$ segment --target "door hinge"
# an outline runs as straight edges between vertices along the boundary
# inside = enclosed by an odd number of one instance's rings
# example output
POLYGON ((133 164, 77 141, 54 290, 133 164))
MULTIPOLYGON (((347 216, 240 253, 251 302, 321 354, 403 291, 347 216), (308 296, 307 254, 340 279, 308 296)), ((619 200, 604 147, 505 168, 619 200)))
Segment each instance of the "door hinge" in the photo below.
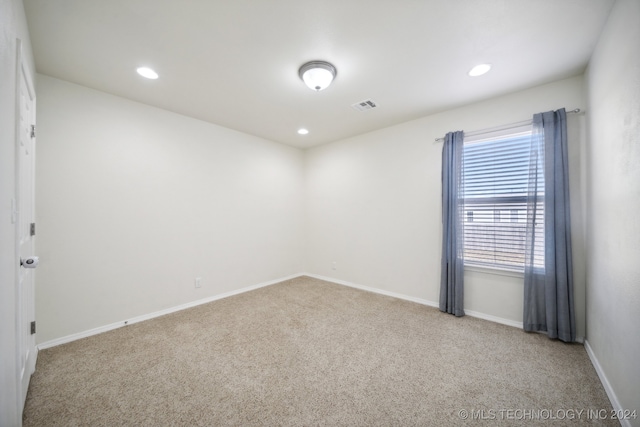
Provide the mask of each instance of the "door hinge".
POLYGON ((32 321, 30 324, 30 330, 32 335, 36 333, 36 321, 32 321))
POLYGON ((36 232, 36 225, 35 223, 31 223, 30 226, 30 236, 35 236, 36 232))
POLYGON ((31 125, 31 131, 30 136, 31 138, 35 138, 36 134, 36 129, 35 125, 31 125))

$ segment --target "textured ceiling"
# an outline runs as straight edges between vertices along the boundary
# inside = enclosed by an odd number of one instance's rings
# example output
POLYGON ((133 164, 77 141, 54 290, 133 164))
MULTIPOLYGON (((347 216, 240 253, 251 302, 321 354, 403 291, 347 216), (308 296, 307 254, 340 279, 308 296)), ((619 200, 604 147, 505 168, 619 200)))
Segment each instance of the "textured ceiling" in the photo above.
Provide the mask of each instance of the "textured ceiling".
POLYGON ((352 136, 458 106, 582 73, 608 15, 613 0, 191 0, 24 0, 38 72, 296 147, 309 147, 352 136), (339 70, 335 82, 323 92, 313 92, 298 78, 297 69, 309 60, 327 60, 339 70), (483 77, 469 78, 466 72, 477 63, 492 63, 494 68, 483 77), (134 72, 141 65, 151 66, 161 75, 157 81, 144 80, 134 72), (362 112, 352 109, 351 104, 371 98, 379 107, 362 112), (298 127, 309 128, 309 135, 296 134, 298 127))

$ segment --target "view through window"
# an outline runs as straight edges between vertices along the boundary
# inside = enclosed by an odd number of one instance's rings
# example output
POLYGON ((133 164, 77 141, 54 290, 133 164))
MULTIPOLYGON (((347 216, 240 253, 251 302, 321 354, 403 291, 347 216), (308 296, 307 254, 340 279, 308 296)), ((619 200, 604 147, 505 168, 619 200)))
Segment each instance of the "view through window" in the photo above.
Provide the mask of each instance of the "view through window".
MULTIPOLYGON (((464 249, 465 265, 486 267, 519 271, 524 271, 525 248, 527 217, 527 197, 529 177, 530 149, 531 129, 497 137, 469 140, 465 137, 463 156, 463 199, 464 249)), ((544 268, 544 213, 543 209, 536 212, 535 224, 536 228, 536 247, 534 253, 534 266, 544 268)), ((540 175, 538 181, 539 188, 537 198, 544 198, 544 181, 540 167, 540 175)))

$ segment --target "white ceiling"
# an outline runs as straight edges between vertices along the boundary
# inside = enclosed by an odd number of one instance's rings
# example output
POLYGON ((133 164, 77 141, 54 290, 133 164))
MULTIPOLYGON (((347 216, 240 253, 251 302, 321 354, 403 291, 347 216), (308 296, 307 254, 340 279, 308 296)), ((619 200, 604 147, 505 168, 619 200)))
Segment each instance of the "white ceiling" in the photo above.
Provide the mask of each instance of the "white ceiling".
POLYGON ((582 73, 608 15, 614 0, 180 0, 24 0, 38 72, 268 139, 303 148, 341 139, 462 105, 582 73), (334 64, 339 72, 333 84, 322 92, 313 92, 298 78, 298 68, 309 60, 325 60, 334 64), (479 63, 493 63, 493 69, 483 77, 467 77, 470 68, 479 63), (157 81, 146 80, 135 73, 136 67, 151 66, 161 75, 157 81), (351 104, 370 98, 377 103, 378 108, 358 113, 351 104), (303 136, 295 133, 302 126, 311 132, 303 136))

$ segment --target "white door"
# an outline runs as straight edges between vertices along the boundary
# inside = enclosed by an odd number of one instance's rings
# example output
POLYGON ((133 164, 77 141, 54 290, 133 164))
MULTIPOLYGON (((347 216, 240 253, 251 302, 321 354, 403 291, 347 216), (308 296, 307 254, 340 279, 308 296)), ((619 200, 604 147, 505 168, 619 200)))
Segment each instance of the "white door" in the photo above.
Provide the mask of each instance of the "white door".
MULTIPOLYGON (((20 60, 17 126, 17 195, 17 251, 19 260, 26 259, 34 255, 34 234, 35 230, 34 217, 35 121, 35 93, 28 73, 20 60)), ((34 270, 25 264, 18 267, 17 300, 17 327, 19 371, 20 403, 20 412, 22 412, 27 394, 30 378, 34 371, 36 361, 35 336, 32 332, 32 324, 35 320, 34 270)))

